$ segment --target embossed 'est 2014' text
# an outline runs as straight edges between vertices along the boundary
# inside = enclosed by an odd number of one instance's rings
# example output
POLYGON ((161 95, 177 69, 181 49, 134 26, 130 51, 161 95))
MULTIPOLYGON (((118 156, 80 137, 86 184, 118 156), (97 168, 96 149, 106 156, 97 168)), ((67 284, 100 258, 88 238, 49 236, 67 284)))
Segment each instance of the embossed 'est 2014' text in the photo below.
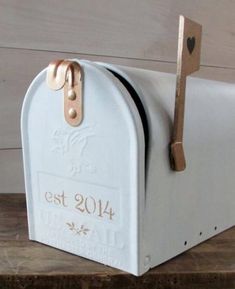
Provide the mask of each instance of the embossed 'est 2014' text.
MULTIPOLYGON (((84 196, 84 195, 80 193, 75 193, 73 199, 73 208, 82 213, 90 215, 95 215, 102 218, 107 218, 112 221, 115 214, 113 209, 111 205, 110 206, 110 201, 104 201, 101 199, 97 199, 92 196, 84 196)), ((47 203, 50 203, 64 208, 69 207, 68 203, 68 195, 67 197, 64 191, 61 193, 59 193, 45 192, 45 199, 47 203)))

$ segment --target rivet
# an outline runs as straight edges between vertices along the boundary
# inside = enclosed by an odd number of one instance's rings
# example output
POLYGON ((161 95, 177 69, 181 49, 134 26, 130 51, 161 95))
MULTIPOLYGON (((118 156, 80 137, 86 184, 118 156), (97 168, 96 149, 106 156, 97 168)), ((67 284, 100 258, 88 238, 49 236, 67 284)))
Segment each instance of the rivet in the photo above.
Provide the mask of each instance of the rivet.
POLYGON ((75 100, 76 98, 76 92, 74 90, 70 89, 68 92, 68 99, 71 100, 75 100))
POLYGON ((144 266, 147 267, 150 265, 151 258, 148 254, 147 256, 145 256, 144 262, 144 266))
POLYGON ((76 118, 77 114, 76 110, 74 108, 70 108, 68 112, 69 116, 69 117, 73 119, 76 118))

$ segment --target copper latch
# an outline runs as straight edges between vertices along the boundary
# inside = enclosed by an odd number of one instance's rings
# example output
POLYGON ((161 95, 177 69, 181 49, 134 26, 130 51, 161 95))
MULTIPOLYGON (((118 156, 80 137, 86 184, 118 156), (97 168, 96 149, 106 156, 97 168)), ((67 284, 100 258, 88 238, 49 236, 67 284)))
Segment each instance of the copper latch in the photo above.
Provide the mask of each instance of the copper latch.
POLYGON ((170 152, 171 166, 173 170, 178 171, 183 171, 186 166, 183 144, 184 115, 185 107, 185 99, 186 81, 186 77, 190 74, 200 69, 200 60, 201 42, 202 26, 188 19, 183 16, 180 16, 179 21, 179 32, 178 47, 177 70, 176 91, 175 104, 174 121, 172 138, 170 146, 170 152))
POLYGON ((65 119, 69 124, 73 126, 78 126, 81 122, 83 117, 82 102, 82 74, 81 67, 78 62, 67 60, 57 60, 50 63, 48 67, 47 74, 47 83, 50 88, 54 90, 59 90, 64 88, 64 115, 65 119))

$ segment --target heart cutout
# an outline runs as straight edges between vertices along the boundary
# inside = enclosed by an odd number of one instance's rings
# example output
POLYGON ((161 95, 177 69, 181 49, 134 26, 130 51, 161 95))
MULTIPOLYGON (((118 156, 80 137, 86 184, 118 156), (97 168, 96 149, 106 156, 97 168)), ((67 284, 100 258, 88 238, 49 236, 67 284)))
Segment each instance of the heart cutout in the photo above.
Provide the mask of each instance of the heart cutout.
POLYGON ((188 37, 187 40, 187 47, 190 54, 192 54, 193 50, 194 50, 196 41, 195 37, 188 37))

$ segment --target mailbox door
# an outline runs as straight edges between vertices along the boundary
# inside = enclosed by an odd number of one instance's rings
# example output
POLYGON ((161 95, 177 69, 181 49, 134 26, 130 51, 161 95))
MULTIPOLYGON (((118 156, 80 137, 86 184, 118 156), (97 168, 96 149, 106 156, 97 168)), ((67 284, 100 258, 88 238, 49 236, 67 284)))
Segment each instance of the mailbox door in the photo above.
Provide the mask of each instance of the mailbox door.
POLYGON ((22 131, 22 139, 30 239, 38 241, 69 252, 139 275, 148 269, 144 267, 142 252, 142 241, 144 194, 145 141, 143 127, 140 116, 135 104, 127 90, 119 80, 108 71, 102 67, 86 61, 79 61, 83 71, 83 109, 84 115, 82 123, 76 127, 72 127, 65 121, 63 113, 63 90, 55 91, 49 89, 46 84, 46 69, 37 76, 31 85, 26 95, 23 106, 21 123, 22 131))

